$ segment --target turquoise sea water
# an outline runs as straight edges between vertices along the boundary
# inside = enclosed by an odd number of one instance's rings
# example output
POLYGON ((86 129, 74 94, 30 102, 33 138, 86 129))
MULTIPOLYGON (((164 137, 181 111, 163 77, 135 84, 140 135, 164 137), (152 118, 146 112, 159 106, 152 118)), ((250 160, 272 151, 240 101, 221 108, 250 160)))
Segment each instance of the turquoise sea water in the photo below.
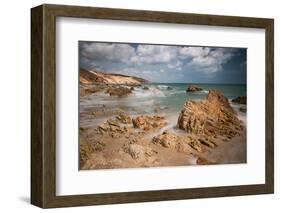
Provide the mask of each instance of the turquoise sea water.
POLYGON ((210 90, 218 90, 222 92, 228 99, 232 99, 238 96, 246 96, 246 85, 239 85, 217 84, 195 84, 204 90, 196 92, 186 92, 186 89, 189 84, 185 83, 154 83, 152 84, 148 84, 136 89, 134 93, 137 96, 144 97, 146 100, 153 99, 163 107, 165 107, 173 111, 180 111, 185 102, 190 99, 195 100, 200 100, 204 99, 210 90))
MULTIPOLYGON (((130 95, 123 97, 110 96, 104 93, 94 93, 80 100, 80 112, 87 111, 91 111, 96 108, 104 107, 107 109, 111 108, 114 109, 121 109, 130 115, 156 114, 155 113, 165 114, 166 118, 170 121, 171 126, 175 126, 177 122, 179 112, 182 110, 186 101, 191 100, 199 101, 205 98, 208 94, 209 90, 219 90, 230 100, 239 96, 246 96, 246 85, 209 84, 195 84, 204 90, 200 91, 194 92, 186 92, 186 88, 190 84, 186 83, 154 83, 152 84, 147 84, 136 87, 134 89, 130 95)), ((241 106, 240 104, 234 104, 230 102, 233 108, 237 111, 239 118, 246 123, 246 113, 239 110, 241 106)), ((89 122, 92 124, 92 120, 89 122)))

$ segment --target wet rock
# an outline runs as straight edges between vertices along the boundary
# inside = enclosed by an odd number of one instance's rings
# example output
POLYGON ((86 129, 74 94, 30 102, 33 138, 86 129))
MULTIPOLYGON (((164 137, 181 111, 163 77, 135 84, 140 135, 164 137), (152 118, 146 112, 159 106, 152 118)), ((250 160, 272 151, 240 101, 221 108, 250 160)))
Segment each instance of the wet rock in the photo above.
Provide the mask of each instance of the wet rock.
POLYGON ((105 90, 105 86, 104 85, 100 85, 96 84, 98 85, 86 85, 80 86, 80 94, 82 97, 88 95, 93 94, 91 93, 96 93, 101 92, 105 90))
POLYGON ((246 104, 247 100, 246 96, 239 96, 233 99, 232 100, 233 103, 242 104, 246 104))
POLYGON ((96 128, 96 132, 103 135, 103 134, 107 134, 111 136, 113 138, 118 138, 122 136, 124 136, 124 137, 131 133, 131 127, 126 126, 119 123, 120 121, 117 119, 108 119, 106 122, 100 125, 96 128))
POLYGON ((138 128, 147 131, 155 129, 159 129, 165 126, 167 123, 164 117, 162 116, 155 115, 153 116, 148 116, 140 115, 142 116, 138 116, 132 119, 132 121, 134 128, 138 128))
POLYGON ((124 113, 120 113, 120 114, 116 116, 116 119, 120 121, 121 123, 126 124, 131 124, 132 122, 132 120, 130 116, 124 113))
POLYGON ((152 156, 157 153, 152 149, 149 147, 144 146, 139 144, 133 143, 131 144, 126 144, 123 148, 124 152, 129 154, 134 160, 142 161, 146 161, 148 157, 149 158, 152 157, 152 156))
POLYGON ((99 141, 93 141, 89 142, 89 141, 80 140, 80 145, 79 143, 80 149, 79 148, 80 154, 79 153, 80 160, 80 166, 83 166, 87 161, 87 160, 91 159, 91 155, 95 152, 99 152, 103 150, 105 148, 105 144, 103 142, 99 141))
POLYGON ((179 152, 187 153, 188 151, 188 142, 190 142, 189 137, 182 137, 168 131, 164 131, 161 135, 155 136, 152 140, 152 141, 154 144, 158 144, 166 148, 174 149, 175 150, 179 152))
POLYGON ((191 140, 193 141, 189 142, 189 146, 198 152, 201 153, 205 152, 205 150, 202 145, 198 140, 191 140))
MULTIPOLYGON (((206 135, 213 138, 220 136, 226 138, 231 138, 238 134, 244 128, 241 121, 237 117, 237 115, 230 105, 227 98, 219 91, 211 90, 206 98, 202 102, 188 101, 185 103, 184 107, 180 113, 177 124, 179 128, 185 130, 186 132, 198 135, 206 135)), ((213 146, 209 143, 205 143, 209 146, 213 146)))
POLYGON ((202 91, 203 89, 195 85, 188 85, 187 90, 186 88, 186 92, 191 92, 202 91))
POLYGON ((143 90, 149 90, 149 87, 145 86, 143 86, 143 90))
POLYGON ((211 164, 208 160, 202 157, 198 157, 196 161, 197 165, 206 165, 211 164))
POLYGON ((246 110, 246 106, 242 106, 244 107, 240 107, 239 110, 240 111, 246 113, 247 109, 246 110))
POLYGON ((217 146, 217 144, 209 139, 205 137, 206 138, 200 138, 198 139, 200 143, 211 148, 216 148, 217 146))
POLYGON ((129 88, 122 86, 114 87, 112 86, 108 88, 105 93, 107 93, 111 96, 116 96, 121 97, 129 95, 131 92, 132 94, 132 90, 129 88))

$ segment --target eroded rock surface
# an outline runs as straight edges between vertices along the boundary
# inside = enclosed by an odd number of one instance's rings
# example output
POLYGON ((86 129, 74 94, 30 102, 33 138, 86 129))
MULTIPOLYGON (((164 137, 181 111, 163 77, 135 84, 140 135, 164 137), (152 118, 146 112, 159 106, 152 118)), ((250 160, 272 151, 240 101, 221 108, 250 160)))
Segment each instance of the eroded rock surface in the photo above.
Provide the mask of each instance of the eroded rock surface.
MULTIPOLYGON (((187 101, 184 106, 184 107, 180 113, 177 124, 179 128, 184 130, 189 133, 205 136, 209 138, 214 138, 221 137, 227 140, 233 137, 238 134, 243 128, 242 122, 237 118, 237 114, 230 105, 227 98, 219 91, 211 90, 207 96, 205 100, 199 102, 191 101, 187 101)), ((212 147, 211 143, 207 143, 212 147)))
POLYGON ((138 116, 132 119, 133 125, 136 129, 137 128, 147 131, 154 129, 158 129, 164 127, 167 123, 164 117, 162 116, 157 115, 151 116, 145 115, 147 116, 142 115, 140 116, 138 116))
POLYGON ((191 92, 202 91, 202 88, 199 87, 195 85, 188 85, 187 90, 186 88, 186 92, 191 92))
POLYGON ((233 99, 232 100, 233 103, 244 104, 246 104, 247 100, 246 96, 239 96, 233 99))

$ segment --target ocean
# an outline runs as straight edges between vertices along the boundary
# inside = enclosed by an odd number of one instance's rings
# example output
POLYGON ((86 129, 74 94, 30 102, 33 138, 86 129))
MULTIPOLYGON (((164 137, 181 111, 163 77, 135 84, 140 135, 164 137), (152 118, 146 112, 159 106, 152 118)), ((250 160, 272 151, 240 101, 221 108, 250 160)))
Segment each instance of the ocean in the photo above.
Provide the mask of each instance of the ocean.
POLYGON ((219 90, 230 100, 239 96, 246 96, 246 85, 220 84, 195 84, 199 87, 203 89, 202 91, 194 92, 186 92, 186 89, 189 84, 185 83, 155 83, 151 84, 146 84, 139 88, 135 88, 133 94, 141 100, 143 97, 147 101, 150 99, 158 103, 162 108, 166 108, 172 111, 180 111, 186 101, 191 100, 199 101, 205 98, 209 90, 219 90))
POLYGON ((93 94, 87 97, 87 99, 80 100, 80 111, 88 111, 100 106, 104 106, 107 108, 120 108, 130 115, 134 115, 162 113, 166 115, 173 125, 176 125, 179 112, 183 109, 185 102, 189 100, 199 101, 205 98, 210 90, 219 90, 228 98, 232 106, 237 112, 240 119, 246 124, 246 113, 240 112, 239 109, 242 105, 231 103, 231 99, 241 96, 246 96, 246 85, 220 84, 194 84, 203 89, 202 91, 192 92, 186 92, 186 88, 190 84, 186 83, 152 83, 150 84, 144 84, 138 87, 135 87, 131 94, 126 97, 115 97, 102 93, 93 94))

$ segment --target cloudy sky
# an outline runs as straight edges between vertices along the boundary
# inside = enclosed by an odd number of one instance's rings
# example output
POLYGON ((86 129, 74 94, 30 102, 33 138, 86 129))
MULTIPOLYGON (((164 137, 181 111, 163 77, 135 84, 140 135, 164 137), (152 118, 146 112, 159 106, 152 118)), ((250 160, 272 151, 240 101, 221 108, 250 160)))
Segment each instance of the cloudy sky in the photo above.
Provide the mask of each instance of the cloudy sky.
POLYGON ((154 45, 140 44, 110 43, 91 42, 79 41, 79 67, 86 69, 96 69, 105 72, 137 76, 144 78, 153 82, 174 83, 225 83, 242 84, 246 83, 246 49, 242 48, 230 48, 183 46, 154 45))

